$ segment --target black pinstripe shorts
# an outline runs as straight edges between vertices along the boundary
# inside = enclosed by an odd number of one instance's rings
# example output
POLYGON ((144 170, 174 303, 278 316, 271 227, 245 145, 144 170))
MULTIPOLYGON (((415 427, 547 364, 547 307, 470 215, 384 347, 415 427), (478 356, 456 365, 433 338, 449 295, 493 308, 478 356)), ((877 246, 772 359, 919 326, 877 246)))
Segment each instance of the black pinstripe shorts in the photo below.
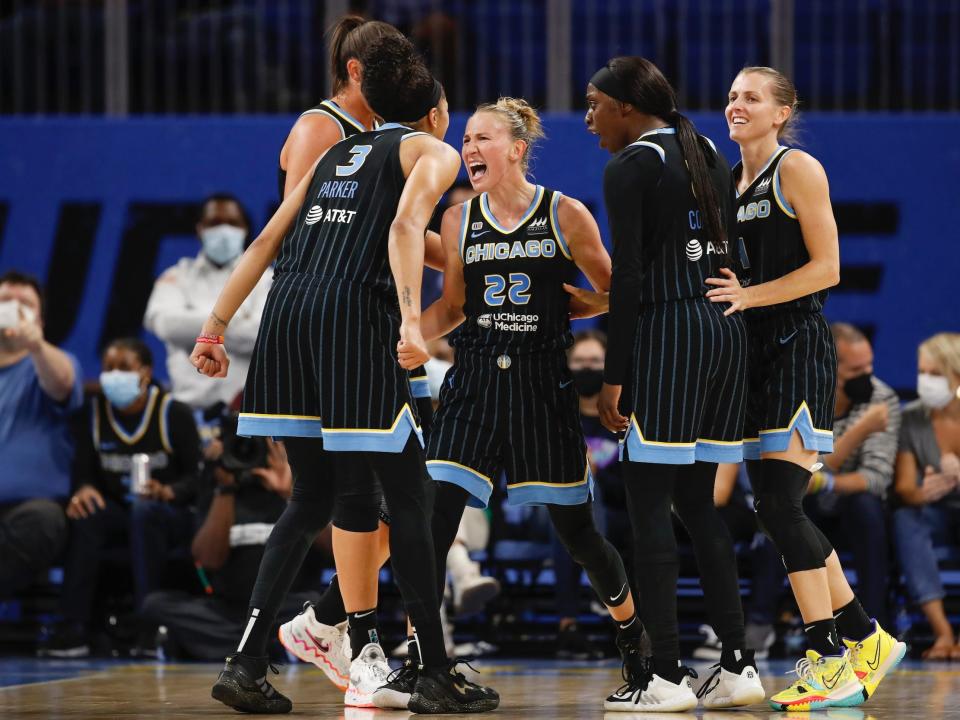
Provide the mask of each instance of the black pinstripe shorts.
POLYGON ((472 494, 471 506, 486 507, 495 484, 505 477, 509 504, 581 504, 591 497, 593 480, 586 461, 586 448, 579 417, 579 402, 563 352, 529 354, 493 357, 458 349, 455 364, 446 375, 427 445, 427 467, 433 480, 456 483, 472 494))
POLYGON ((833 421, 836 386, 836 352, 831 330, 820 312, 786 312, 757 317, 747 312, 749 347, 747 413, 744 429, 744 455, 749 459, 758 459, 761 453, 787 450, 793 431, 798 432, 806 449, 826 453, 833 451, 833 421))
POLYGON ((690 464, 696 461, 715 462, 739 462, 742 458, 742 433, 745 407, 747 335, 743 319, 738 315, 723 317, 723 308, 704 299, 697 298, 642 306, 634 339, 631 379, 623 388, 620 403, 621 413, 630 420, 623 443, 625 459, 630 461, 669 464, 690 464))

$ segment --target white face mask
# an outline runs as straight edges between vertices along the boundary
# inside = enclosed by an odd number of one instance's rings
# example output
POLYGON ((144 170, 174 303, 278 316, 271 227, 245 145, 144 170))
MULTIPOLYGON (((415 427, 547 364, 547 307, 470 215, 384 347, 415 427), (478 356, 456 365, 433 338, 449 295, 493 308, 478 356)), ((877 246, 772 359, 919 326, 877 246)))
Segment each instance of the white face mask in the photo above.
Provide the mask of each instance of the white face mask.
POLYGON ((200 234, 204 252, 213 263, 222 266, 228 264, 243 252, 243 243, 247 234, 245 230, 229 224, 220 224, 203 230, 200 234))
POLYGON ((939 409, 947 406, 956 394, 950 389, 947 377, 934 375, 927 373, 919 373, 917 383, 917 393, 924 406, 933 409, 939 409))

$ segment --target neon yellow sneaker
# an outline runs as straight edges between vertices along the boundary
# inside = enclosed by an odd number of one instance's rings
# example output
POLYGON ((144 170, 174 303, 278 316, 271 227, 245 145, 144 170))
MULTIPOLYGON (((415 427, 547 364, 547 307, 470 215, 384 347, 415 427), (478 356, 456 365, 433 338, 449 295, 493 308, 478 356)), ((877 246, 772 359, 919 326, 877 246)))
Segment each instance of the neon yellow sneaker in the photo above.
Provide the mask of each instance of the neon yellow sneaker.
POLYGON ((843 643, 849 650, 850 662, 856 675, 865 688, 868 698, 872 697, 877 687, 886 674, 896 667, 905 655, 907 648, 906 644, 899 641, 884 630, 874 620, 874 631, 863 640, 857 641, 844 638, 843 643))
POLYGON ((844 652, 843 656, 822 656, 812 650, 807 650, 806 656, 797 662, 795 671, 799 677, 795 683, 786 689, 772 696, 769 701, 774 709, 784 711, 804 711, 835 707, 847 707, 861 704, 866 698, 863 686, 854 672, 849 659, 849 652, 844 652))

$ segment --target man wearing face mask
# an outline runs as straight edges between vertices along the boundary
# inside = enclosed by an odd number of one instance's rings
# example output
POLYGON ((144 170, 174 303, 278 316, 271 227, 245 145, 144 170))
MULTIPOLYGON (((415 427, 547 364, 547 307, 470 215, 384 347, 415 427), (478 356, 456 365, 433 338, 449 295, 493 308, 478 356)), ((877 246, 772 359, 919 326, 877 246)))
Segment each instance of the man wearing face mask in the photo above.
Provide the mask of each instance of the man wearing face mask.
POLYGON ((173 397, 196 409, 206 409, 221 401, 228 406, 242 390, 267 295, 272 279, 272 270, 268 269, 237 313, 225 338, 231 347, 231 373, 214 384, 199 375, 188 359, 194 346, 197 328, 203 323, 243 252, 250 226, 245 210, 236 198, 227 194, 210 195, 204 202, 196 230, 202 246, 197 256, 183 258, 174 266, 163 272, 155 283, 144 317, 144 326, 165 342, 167 357, 167 366, 173 397))
POLYGON ((67 506, 71 537, 66 553, 61 612, 64 620, 41 651, 47 656, 66 658, 83 657, 89 654, 96 586, 101 562, 107 549, 129 548, 136 608, 140 608, 147 593, 160 588, 163 572, 171 552, 178 547, 185 550, 194 529, 194 517, 188 506, 196 495, 201 457, 199 438, 191 409, 152 383, 152 358, 149 348, 138 338, 114 339, 104 350, 100 381, 102 393, 92 398, 77 446, 74 474, 75 490, 67 506), (142 487, 135 484, 137 455, 146 456, 148 462, 142 487))
POLYGON ((810 479, 806 510, 833 543, 852 550, 858 581, 858 595, 867 613, 885 626, 887 620, 887 593, 889 577, 888 526, 885 505, 886 495, 892 484, 901 418, 899 398, 892 389, 873 375, 873 352, 867 337, 851 324, 838 322, 831 325, 837 356, 837 386, 834 417, 834 452, 819 457, 822 466, 810 479))
POLYGON ((36 279, 15 270, 0 275, 0 469, 0 595, 17 590, 48 568, 55 560, 66 538, 66 523, 60 502, 69 494, 70 470, 73 448, 67 417, 82 404, 81 371, 76 359, 45 340, 43 329, 43 292, 36 279))

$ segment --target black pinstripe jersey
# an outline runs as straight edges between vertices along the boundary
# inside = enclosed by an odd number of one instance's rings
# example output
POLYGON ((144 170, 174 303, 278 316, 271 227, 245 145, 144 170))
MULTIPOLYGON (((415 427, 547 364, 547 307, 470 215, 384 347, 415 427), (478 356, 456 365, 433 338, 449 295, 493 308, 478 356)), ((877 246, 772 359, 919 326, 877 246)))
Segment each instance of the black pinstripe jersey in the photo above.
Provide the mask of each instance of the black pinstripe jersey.
MULTIPOLYGON (((777 279, 795 270, 808 262, 809 258, 797 216, 783 195, 780 187, 779 168, 784 158, 792 149, 779 146, 764 168, 745 191, 737 196, 737 228, 745 250, 744 271, 751 284, 758 284, 777 279)), ((760 318, 786 311, 821 312, 828 293, 823 290, 785 303, 766 307, 749 309, 746 314, 748 318, 760 318)), ((739 162, 733 169, 734 180, 739 179, 743 166, 739 162)))
POLYGON ((559 226, 556 209, 562 193, 537 186, 530 206, 520 222, 513 229, 503 227, 493 216, 485 193, 465 203, 460 227, 460 246, 465 285, 464 323, 451 340, 452 346, 484 354, 529 353, 565 349, 572 343, 568 316, 569 298, 561 284, 574 282, 577 271, 559 226))
MULTIPOLYGON (((312 114, 322 114, 332 119, 340 127, 341 139, 345 139, 361 132, 365 132, 366 128, 333 100, 328 99, 302 113, 300 117, 312 114)), ((284 198, 284 194, 287 172, 278 165, 278 188, 280 201, 284 198)))
POLYGON ((330 148, 318 165, 298 216, 283 242, 276 266, 274 286, 290 273, 310 277, 316 280, 334 280, 356 284, 378 293, 389 303, 396 304, 395 284, 389 264, 387 245, 389 229, 394 218, 405 181, 399 157, 400 142, 419 133, 404 126, 389 123, 376 130, 356 134, 330 148))

